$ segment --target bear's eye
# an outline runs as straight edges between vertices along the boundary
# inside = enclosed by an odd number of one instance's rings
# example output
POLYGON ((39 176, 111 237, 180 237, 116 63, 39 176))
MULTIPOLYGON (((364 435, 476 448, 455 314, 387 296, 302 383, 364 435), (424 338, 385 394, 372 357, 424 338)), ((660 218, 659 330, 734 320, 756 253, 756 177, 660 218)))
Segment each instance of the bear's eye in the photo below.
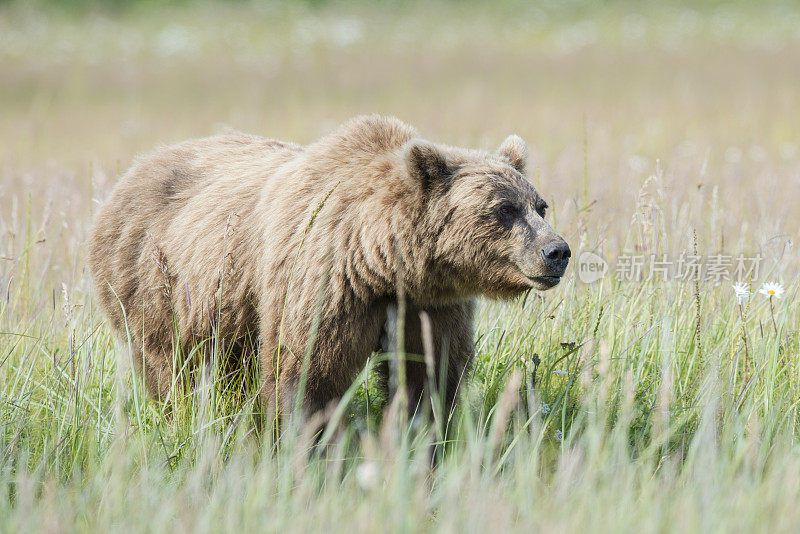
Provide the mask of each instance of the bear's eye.
POLYGON ((517 208, 512 204, 508 202, 505 202, 498 207, 497 212, 499 216, 503 219, 509 219, 513 217, 517 214, 517 208))
POLYGON ((542 218, 545 218, 546 210, 549 206, 545 203, 543 203, 537 206, 536 207, 536 211, 538 215, 542 218))

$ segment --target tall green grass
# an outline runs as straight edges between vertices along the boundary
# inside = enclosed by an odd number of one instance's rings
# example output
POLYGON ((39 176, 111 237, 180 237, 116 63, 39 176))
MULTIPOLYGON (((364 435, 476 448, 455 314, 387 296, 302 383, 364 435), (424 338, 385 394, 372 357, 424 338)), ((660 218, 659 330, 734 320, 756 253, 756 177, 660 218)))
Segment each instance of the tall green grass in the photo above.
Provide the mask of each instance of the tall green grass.
MULTIPOLYGON (((403 423, 387 409, 377 424, 365 417, 363 376, 354 382, 350 403, 341 409, 342 420, 323 447, 301 425, 286 429, 278 449, 268 436, 259 437, 251 417, 244 416, 253 403, 235 403, 235 392, 213 372, 177 401, 171 415, 146 395, 92 304, 89 285, 53 296, 12 281, 0 306, 2 331, 0 477, 0 523, 5 531, 56 530, 183 530, 254 529, 304 531, 311 529, 480 530, 502 527, 526 529, 713 529, 788 528, 800 521, 794 502, 800 489, 800 460, 796 450, 798 393, 796 307, 791 305, 795 284, 775 308, 775 333, 767 300, 755 294, 747 307, 748 372, 746 376, 739 307, 728 285, 700 288, 699 315, 694 285, 675 282, 626 284, 609 280, 583 287, 571 280, 552 292, 511 303, 481 303, 475 365, 449 429, 441 461, 432 469, 427 454, 438 438, 430 421, 403 423)), ((29 271, 24 252, 6 273, 4 281, 29 271)))

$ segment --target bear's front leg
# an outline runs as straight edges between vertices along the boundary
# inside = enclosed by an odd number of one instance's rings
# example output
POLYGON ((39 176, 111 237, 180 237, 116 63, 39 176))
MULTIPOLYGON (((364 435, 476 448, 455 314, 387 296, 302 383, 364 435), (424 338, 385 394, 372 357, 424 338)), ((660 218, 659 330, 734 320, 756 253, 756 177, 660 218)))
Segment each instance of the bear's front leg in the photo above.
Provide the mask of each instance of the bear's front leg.
MULTIPOLYGON (((174 376, 173 365, 173 354, 172 350, 156 344, 143 345, 136 340, 126 341, 120 340, 120 346, 125 347, 123 352, 133 365, 133 369, 138 377, 143 379, 148 393, 152 398, 164 404, 169 397, 174 404, 175 398, 170 396, 173 391, 174 376)), ((171 408, 168 404, 165 409, 170 410, 171 408)))
POLYGON ((261 367, 261 388, 260 395, 263 409, 267 415, 283 417, 293 411, 298 400, 304 416, 309 417, 326 409, 341 398, 353 384, 379 340, 386 315, 385 306, 375 305, 361 309, 356 306, 341 307, 338 314, 332 314, 322 319, 316 330, 306 325, 305 318, 297 323, 285 322, 283 335, 279 335, 279 326, 270 327, 262 324, 262 340, 259 356, 261 367))
MULTIPOLYGON (((409 413, 412 417, 426 409, 432 392, 436 391, 441 404, 437 407, 437 415, 443 418, 442 424, 446 424, 453 411, 460 386, 466 380, 473 353, 473 303, 468 301, 456 304, 434 307, 425 307, 411 306, 406 313, 405 328, 405 347, 406 357, 405 368, 409 413), (429 373, 425 360, 426 346, 432 351, 433 372, 429 373), (423 326, 423 315, 426 316, 430 329, 423 326), (429 383, 431 373, 433 377, 433 384, 429 383)), ((391 363, 385 361, 377 368, 385 383, 389 384, 391 363)))

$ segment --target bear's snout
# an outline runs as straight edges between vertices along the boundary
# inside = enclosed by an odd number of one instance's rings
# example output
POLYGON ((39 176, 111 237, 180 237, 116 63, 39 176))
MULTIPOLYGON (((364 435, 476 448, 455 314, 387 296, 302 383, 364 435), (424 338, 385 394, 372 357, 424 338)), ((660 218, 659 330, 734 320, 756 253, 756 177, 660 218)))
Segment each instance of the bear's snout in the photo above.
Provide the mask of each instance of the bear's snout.
POLYGON ((529 281, 530 286, 538 290, 547 290, 557 285, 566 271, 571 255, 571 250, 567 243, 558 235, 548 236, 546 244, 531 243, 521 249, 516 257, 512 255, 512 260, 516 266, 529 281))
POLYGON ((558 240, 550 243, 539 251, 550 275, 559 277, 563 275, 569 262, 571 254, 570 248, 566 242, 562 240, 558 240))

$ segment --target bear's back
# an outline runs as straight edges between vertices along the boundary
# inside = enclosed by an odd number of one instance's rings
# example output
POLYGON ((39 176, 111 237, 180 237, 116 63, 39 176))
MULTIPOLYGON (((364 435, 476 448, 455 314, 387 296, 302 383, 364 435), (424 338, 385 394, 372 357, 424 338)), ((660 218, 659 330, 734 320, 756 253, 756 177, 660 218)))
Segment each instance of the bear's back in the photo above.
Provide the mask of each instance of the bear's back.
MULTIPOLYGON (((149 314, 158 313, 153 299, 159 299, 159 292, 151 290, 164 285, 166 273, 178 283, 196 285, 196 292, 214 285, 213 281, 198 278, 216 276, 225 248, 231 247, 229 226, 236 224, 238 218, 244 219, 256 202, 262 181, 278 167, 301 152, 302 148, 293 144, 238 132, 229 131, 215 136, 187 141, 161 148, 149 155, 138 158, 121 179, 95 219, 89 243, 89 265, 95 280, 100 303, 115 329, 125 332, 125 321, 136 320, 144 309, 149 314)), ((187 316, 197 316, 197 312, 187 310, 187 316)))

